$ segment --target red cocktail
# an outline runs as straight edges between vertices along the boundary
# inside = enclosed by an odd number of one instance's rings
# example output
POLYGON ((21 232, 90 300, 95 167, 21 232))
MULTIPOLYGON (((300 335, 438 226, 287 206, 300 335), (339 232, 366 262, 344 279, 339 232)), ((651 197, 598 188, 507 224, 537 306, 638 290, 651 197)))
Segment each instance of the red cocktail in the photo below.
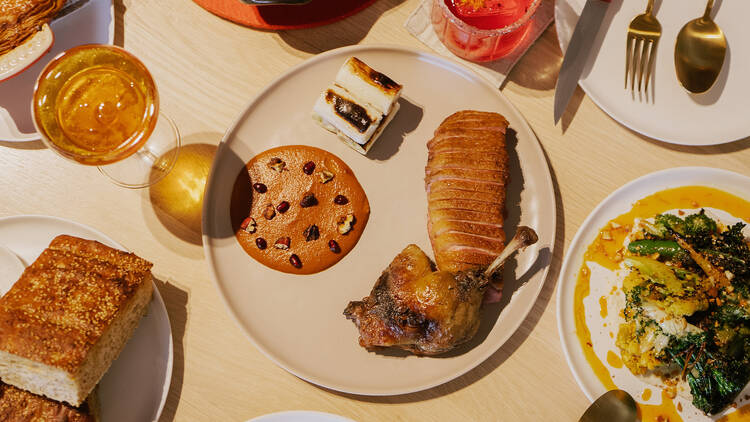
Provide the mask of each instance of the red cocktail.
POLYGON ((532 17, 542 0, 433 0, 431 17, 432 23, 438 37, 448 49, 459 57, 478 62, 491 61, 508 55, 524 40, 531 27, 532 17))

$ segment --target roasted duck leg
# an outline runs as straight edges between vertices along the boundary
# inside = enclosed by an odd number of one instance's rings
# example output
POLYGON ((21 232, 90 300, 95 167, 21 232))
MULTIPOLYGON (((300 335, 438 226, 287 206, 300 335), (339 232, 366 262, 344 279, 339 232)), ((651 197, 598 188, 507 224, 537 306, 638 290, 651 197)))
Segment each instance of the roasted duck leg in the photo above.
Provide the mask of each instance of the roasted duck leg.
POLYGON ((501 253, 488 267, 464 271, 434 271, 431 261, 417 245, 408 245, 391 263, 377 281, 369 296, 360 301, 350 301, 343 314, 355 323, 360 333, 359 344, 368 349, 379 347, 397 347, 421 355, 434 355, 446 352, 471 339, 476 333, 480 324, 480 310, 484 293, 492 275, 512 253, 537 241, 537 234, 529 227, 519 227, 517 233, 501 253))

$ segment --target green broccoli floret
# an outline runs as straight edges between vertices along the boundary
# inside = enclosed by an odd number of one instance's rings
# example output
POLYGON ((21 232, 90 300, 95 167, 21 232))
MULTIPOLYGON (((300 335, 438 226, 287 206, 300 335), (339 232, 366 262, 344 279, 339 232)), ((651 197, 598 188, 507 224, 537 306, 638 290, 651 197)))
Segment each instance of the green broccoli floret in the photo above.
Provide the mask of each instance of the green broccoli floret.
POLYGON ((714 265, 726 271, 730 271, 735 277, 743 277, 750 274, 750 248, 746 242, 742 231, 745 226, 741 221, 725 230, 714 238, 709 250, 702 251, 708 260, 714 265))
POLYGON ((717 234, 717 225, 715 221, 709 217, 705 215, 705 210, 701 209, 700 213, 690 215, 685 218, 685 234, 689 243, 696 249, 709 246, 712 242, 712 235, 717 234))
POLYGON ((662 238, 669 237, 672 232, 674 232, 684 236, 687 234, 685 221, 678 217, 671 214, 658 214, 655 218, 654 226, 662 238))
POLYGON ((735 360, 709 352, 705 352, 694 363, 692 369, 687 374, 687 378, 693 397, 693 405, 710 415, 719 412, 732 402, 744 388, 750 378, 750 372, 745 362, 735 360))

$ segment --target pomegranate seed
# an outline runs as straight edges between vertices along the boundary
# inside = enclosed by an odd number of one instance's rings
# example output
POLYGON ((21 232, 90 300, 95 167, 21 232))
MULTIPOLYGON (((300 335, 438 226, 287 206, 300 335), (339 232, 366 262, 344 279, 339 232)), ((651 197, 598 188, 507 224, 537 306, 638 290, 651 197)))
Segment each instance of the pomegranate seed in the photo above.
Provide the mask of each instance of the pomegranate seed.
POLYGON ((333 240, 329 240, 328 245, 330 250, 334 253, 339 253, 342 251, 341 250, 337 242, 336 241, 332 239, 333 240))
POLYGON ((289 259, 290 263, 296 268, 301 268, 302 266, 302 264, 299 258, 296 254, 292 254, 289 259))
POLYGON ((255 241, 256 245, 258 248, 258 249, 262 250, 266 249, 267 245, 267 244, 266 240, 260 237, 257 237, 255 241))
POLYGON ((303 172, 308 175, 311 175, 314 171, 316 166, 314 162, 310 161, 306 163, 305 163, 303 167, 303 172))
POLYGON ((344 205, 348 203, 348 198, 343 195, 337 195, 334 199, 334 203, 338 205, 344 205))
POLYGON ((285 201, 283 201, 277 205, 276 209, 278 212, 283 214, 284 213, 288 210, 290 205, 289 202, 285 201))
POLYGON ((267 187, 265 184, 261 183, 256 183, 254 184, 253 185, 253 189, 257 192, 262 194, 267 192, 267 187))

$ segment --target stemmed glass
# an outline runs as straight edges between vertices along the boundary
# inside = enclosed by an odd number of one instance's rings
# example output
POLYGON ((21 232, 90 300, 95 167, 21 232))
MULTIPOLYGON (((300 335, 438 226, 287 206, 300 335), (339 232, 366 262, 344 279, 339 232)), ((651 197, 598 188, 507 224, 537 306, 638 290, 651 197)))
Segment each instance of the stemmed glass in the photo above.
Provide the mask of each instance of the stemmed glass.
POLYGON ((131 188, 142 188, 158 182, 174 167, 180 146, 180 135, 173 121, 159 111, 159 95, 152 76, 140 60, 122 48, 109 45, 83 45, 65 51, 52 60, 40 74, 35 85, 32 106, 33 121, 44 143, 59 155, 82 164, 98 166, 99 170, 120 186, 131 188))

